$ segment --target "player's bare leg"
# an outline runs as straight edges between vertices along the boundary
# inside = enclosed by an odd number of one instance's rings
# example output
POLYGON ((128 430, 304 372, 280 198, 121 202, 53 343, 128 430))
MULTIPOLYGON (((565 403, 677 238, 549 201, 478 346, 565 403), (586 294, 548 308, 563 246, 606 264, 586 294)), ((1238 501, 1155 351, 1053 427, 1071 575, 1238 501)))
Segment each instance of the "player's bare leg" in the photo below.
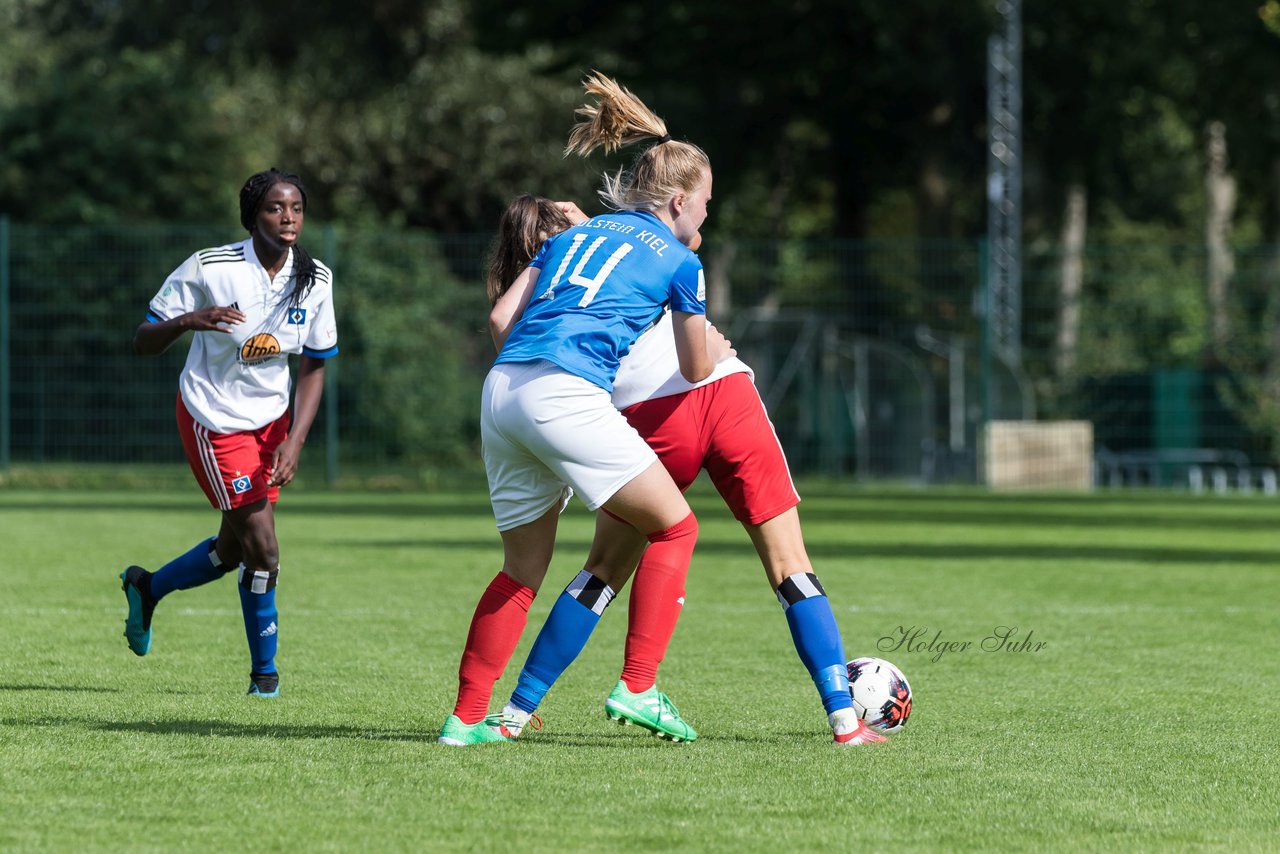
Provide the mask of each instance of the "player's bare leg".
POLYGON ((758 525, 744 525, 759 555, 767 577, 783 608, 797 653, 811 676, 820 695, 836 745, 850 746, 884 741, 884 737, 872 730, 856 717, 849 691, 845 652, 842 639, 828 599, 813 569, 805 547, 797 509, 794 507, 758 525))
POLYGON ((797 508, 793 507, 759 525, 743 525, 759 556, 772 589, 776 590, 786 578, 797 573, 811 573, 813 569, 805 546, 797 508))

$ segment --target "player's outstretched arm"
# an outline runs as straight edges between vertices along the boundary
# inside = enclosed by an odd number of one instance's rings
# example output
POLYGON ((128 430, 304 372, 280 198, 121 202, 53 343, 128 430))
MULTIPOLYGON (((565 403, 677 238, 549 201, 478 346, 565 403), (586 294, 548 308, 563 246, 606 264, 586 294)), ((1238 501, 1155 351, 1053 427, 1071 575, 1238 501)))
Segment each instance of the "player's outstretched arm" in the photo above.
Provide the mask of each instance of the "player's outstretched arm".
POLYGON ((133 341, 133 349, 136 354, 147 356, 159 355, 164 352, 186 331, 213 331, 230 333, 230 327, 245 320, 245 315, 238 309, 231 307, 214 306, 187 313, 167 320, 156 322, 144 322, 136 329, 133 341))

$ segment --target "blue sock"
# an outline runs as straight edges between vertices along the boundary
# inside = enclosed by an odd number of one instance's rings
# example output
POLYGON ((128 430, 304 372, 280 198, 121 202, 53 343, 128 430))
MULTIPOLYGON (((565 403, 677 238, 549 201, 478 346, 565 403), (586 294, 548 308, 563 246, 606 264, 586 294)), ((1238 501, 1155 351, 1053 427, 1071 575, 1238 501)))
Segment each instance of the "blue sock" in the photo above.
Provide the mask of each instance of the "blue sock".
POLYGON ((278 639, 278 614, 275 602, 275 591, 278 569, 269 572, 248 570, 242 563, 239 569, 239 592, 248 644, 252 661, 252 674, 276 673, 275 659, 278 639))
POLYGON ((785 614, 797 652, 819 691, 825 711, 829 714, 834 711, 851 707, 846 661, 842 639, 827 596, 813 573, 790 575, 779 587, 777 593, 785 614))
POLYGON ((537 637, 521 671, 510 701, 513 706, 529 713, 534 712, 551 686, 581 652, 605 609, 616 594, 602 581, 583 569, 558 598, 537 637))
POLYGON ((153 573, 150 581, 152 598, 157 601, 174 590, 193 588, 216 580, 224 575, 228 570, 221 562, 215 549, 216 537, 207 540, 203 540, 187 552, 169 562, 153 573))

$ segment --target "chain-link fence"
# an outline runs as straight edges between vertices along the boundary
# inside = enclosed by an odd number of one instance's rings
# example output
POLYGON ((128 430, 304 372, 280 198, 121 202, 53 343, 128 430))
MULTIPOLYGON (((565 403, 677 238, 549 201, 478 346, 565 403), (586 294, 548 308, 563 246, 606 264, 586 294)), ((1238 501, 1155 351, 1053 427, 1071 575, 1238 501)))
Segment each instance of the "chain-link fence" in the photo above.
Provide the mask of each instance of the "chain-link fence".
MULTIPOLYGON (((755 370, 757 382, 796 472, 929 483, 991 480, 989 425, 995 422, 1077 423, 1089 426, 1085 464, 1099 484, 1150 484, 1198 488, 1274 490, 1280 421, 1280 288, 1275 248, 1236 249, 1227 288, 1210 289, 1206 252, 1191 246, 1091 248, 1075 258, 1030 249, 1024 259, 1022 339, 1016 354, 995 350, 987 332, 982 243, 975 241, 709 242, 703 247, 712 316, 755 370)), ((136 464, 181 461, 171 410, 187 342, 152 360, 131 354, 131 336, 163 278, 194 250, 241 239, 228 229, 177 227, 53 228, 0 221, 0 465, 55 463, 136 464)), ((331 362, 325 403, 309 442, 306 463, 333 478, 348 472, 424 473, 477 468, 478 387, 491 360, 482 279, 488 236, 311 226, 303 243, 333 268, 342 355, 331 362)), ((1052 455, 1055 444, 1036 440, 1034 454, 1052 455)))

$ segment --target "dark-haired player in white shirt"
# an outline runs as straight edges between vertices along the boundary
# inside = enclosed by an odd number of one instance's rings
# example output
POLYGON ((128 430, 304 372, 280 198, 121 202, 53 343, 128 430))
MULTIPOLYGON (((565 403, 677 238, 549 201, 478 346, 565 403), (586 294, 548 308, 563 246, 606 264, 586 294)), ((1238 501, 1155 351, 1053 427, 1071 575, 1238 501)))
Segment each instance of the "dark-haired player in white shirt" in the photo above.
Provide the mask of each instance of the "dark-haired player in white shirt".
POLYGON ((173 590, 200 586, 236 568, 251 662, 249 695, 277 697, 280 680, 275 661, 279 627, 274 593, 280 564, 273 509, 280 488, 291 481, 323 393, 325 360, 338 352, 330 270, 298 245, 306 209, 306 192, 297 175, 272 169, 251 176, 240 191, 241 223, 251 236, 242 242, 196 252, 171 274, 150 303, 146 319, 136 330, 133 349, 144 356, 162 353, 187 331, 193 331, 190 352, 180 377, 176 413, 180 436, 195 479, 222 517, 220 531, 153 572, 131 565, 120 575, 129 606, 124 632, 131 650, 141 657, 150 651, 152 613, 157 603, 173 590), (288 354, 301 354, 292 414, 289 410, 291 383, 288 354))

